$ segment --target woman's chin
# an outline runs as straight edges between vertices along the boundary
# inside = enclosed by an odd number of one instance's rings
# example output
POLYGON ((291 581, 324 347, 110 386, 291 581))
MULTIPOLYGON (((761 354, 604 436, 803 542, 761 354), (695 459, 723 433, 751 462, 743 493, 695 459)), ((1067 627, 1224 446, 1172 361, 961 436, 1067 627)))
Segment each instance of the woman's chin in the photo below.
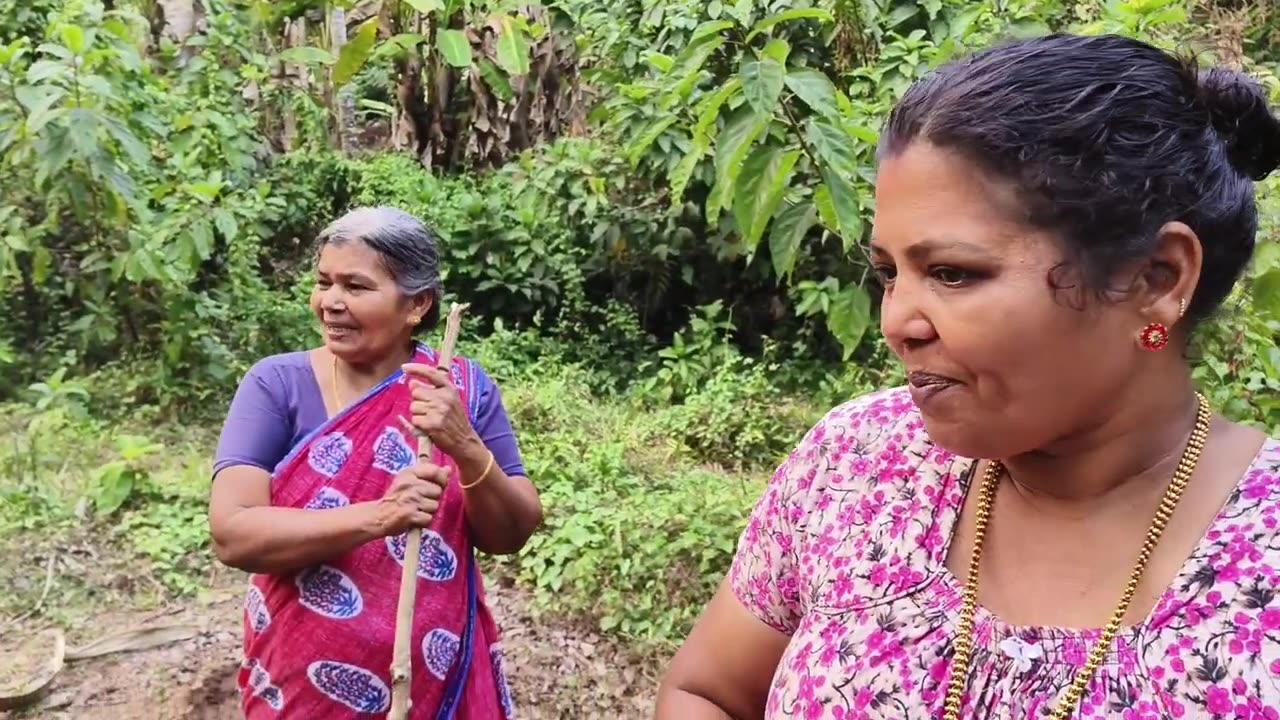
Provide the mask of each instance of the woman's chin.
POLYGON ((992 442, 997 433, 988 429, 982 424, 955 418, 939 419, 922 414, 923 422, 930 441, 935 446, 953 455, 973 459, 986 459, 1004 457, 1005 443, 992 442))

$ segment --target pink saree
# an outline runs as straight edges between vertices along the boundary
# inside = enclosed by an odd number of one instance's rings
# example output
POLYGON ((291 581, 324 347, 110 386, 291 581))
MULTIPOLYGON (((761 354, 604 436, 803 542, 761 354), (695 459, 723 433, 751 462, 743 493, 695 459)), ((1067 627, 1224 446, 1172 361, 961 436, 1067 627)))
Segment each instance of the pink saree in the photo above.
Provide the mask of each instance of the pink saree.
MULTIPOLYGON (((252 575, 245 602, 243 660, 239 680, 247 720, 274 718, 360 718, 385 714, 390 708, 390 670, 405 534, 369 543, 323 564, 287 576, 252 575)), ((511 696, 504 672, 498 629, 487 608, 452 460, 436 450, 433 461, 454 473, 429 528, 423 529, 412 640, 411 717, 417 720, 498 720, 513 717, 511 696)), ((396 473, 416 461, 417 440, 407 436, 397 417, 409 415, 410 391, 404 373, 398 372, 301 441, 278 465, 272 479, 272 505, 319 511, 381 498, 396 473)), ((457 358, 450 373, 474 424, 472 396, 474 365, 457 358)), ((436 365, 436 352, 420 345, 414 361, 436 365)))

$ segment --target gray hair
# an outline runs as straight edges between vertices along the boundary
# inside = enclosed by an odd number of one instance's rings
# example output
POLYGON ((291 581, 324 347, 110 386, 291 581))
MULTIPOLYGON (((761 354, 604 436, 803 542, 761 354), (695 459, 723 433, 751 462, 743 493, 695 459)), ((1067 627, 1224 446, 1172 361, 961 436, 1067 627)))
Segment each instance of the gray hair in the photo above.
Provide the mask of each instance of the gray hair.
POLYGON ((442 286, 436 237, 424 223, 413 215, 394 207, 378 206, 353 209, 326 227, 317 237, 316 249, 317 253, 326 245, 339 245, 353 240, 363 242, 377 253, 403 295, 412 298, 429 291, 433 293, 433 302, 426 316, 416 329, 431 330, 438 325, 440 317, 440 299, 442 286))

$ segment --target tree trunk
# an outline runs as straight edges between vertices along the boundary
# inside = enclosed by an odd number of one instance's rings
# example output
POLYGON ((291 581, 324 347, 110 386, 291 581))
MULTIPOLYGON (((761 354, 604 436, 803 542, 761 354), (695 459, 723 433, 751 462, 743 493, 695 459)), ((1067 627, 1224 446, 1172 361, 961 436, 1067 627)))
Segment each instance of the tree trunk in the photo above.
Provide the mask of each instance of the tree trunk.
MULTIPOLYGON (((284 84, 293 91, 306 92, 309 84, 308 71, 305 65, 298 63, 286 63, 283 68, 284 84)), ((286 22, 285 48, 299 47, 306 44, 306 17, 300 16, 286 22)), ((282 124, 281 147, 286 152, 293 150, 296 144, 298 128, 295 114, 286 109, 283 115, 282 124)))
MULTIPOLYGON (((197 31, 197 25, 202 13, 195 0, 158 0, 157 6, 163 19, 161 34, 169 37, 176 43, 181 46, 197 31)), ((196 49, 188 47, 183 47, 180 56, 184 62, 188 60, 196 54, 196 49)))
MULTIPOLYGON (((351 81, 340 88, 333 87, 333 110, 336 121, 333 136, 336 147, 345 152, 354 148, 355 101, 355 89, 351 81)), ((337 57, 347 41, 347 31, 345 11, 340 6, 333 9, 331 28, 332 38, 332 51, 337 57)))

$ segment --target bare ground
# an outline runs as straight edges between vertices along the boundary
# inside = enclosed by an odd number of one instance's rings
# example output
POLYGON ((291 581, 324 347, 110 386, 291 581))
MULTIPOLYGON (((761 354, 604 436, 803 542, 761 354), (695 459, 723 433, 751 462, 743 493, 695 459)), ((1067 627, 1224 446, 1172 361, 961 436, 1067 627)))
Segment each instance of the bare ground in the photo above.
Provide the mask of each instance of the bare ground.
MULTIPOLYGON (((89 720, 234 720, 241 717, 236 682, 239 660, 243 577, 225 572, 214 579, 212 589, 196 598, 131 601, 117 593, 97 593, 105 603, 91 603, 74 612, 54 606, 34 615, 32 620, 0 623, 0 653, 39 630, 53 626, 63 627, 69 648, 82 647, 87 641, 127 628, 152 625, 186 626, 192 638, 158 647, 69 662, 39 705, 21 712, 0 713, 0 720, 89 720)), ((603 637, 581 624, 534 617, 525 590, 490 578, 487 587, 489 602, 503 631, 518 717, 530 720, 584 718, 645 718, 650 714, 660 658, 641 656, 616 640, 603 637)), ((27 564, 39 558, 26 555, 27 564)))

